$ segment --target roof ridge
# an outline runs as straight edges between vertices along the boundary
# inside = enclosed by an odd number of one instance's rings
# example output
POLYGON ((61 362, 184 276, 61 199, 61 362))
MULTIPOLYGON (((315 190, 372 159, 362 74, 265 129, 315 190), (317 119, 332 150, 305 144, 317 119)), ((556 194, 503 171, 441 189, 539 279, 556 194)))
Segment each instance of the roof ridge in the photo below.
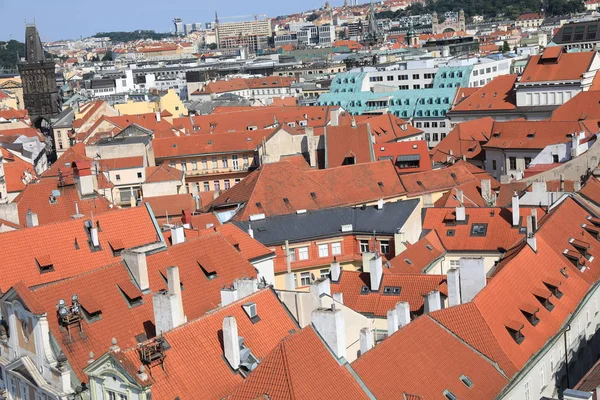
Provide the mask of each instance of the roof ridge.
POLYGON ((282 339, 282 340, 279 346, 281 351, 282 358, 284 366, 284 375, 286 379, 286 383, 290 394, 290 398, 293 400, 296 398, 293 387, 292 381, 292 377, 289 370, 290 366, 288 362, 286 346, 286 340, 291 336, 282 339))

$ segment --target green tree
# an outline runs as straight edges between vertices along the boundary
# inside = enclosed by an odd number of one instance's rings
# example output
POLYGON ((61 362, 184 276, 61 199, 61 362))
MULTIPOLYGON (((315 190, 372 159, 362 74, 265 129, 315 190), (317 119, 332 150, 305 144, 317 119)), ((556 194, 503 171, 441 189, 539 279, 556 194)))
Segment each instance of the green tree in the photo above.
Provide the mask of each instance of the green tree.
POLYGON ((311 22, 317 19, 318 17, 319 19, 319 15, 315 13, 314 13, 310 15, 305 19, 309 22, 311 22))
POLYGON ((212 50, 216 50, 218 46, 217 45, 216 43, 211 43, 207 46, 208 48, 208 49, 212 50))
POLYGON ((510 51, 510 47, 507 41, 504 41, 501 50, 504 53, 506 53, 510 51))
POLYGON ((113 60, 112 53, 109 49, 105 54, 102 59, 102 61, 111 61, 113 60))

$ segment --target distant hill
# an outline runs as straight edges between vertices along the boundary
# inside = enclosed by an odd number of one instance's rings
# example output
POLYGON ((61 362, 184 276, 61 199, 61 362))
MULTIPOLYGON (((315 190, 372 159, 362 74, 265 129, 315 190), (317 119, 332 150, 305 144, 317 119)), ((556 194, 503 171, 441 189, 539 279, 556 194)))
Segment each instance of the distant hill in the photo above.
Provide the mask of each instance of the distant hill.
POLYGON ((14 68, 17 64, 17 52, 20 56, 24 56, 25 52, 25 44, 15 40, 11 40, 7 42, 0 40, 0 68, 14 68))
POLYGON ((121 31, 117 32, 101 32, 94 35, 93 37, 97 38, 104 37, 110 37, 112 42, 126 42, 138 40, 143 39, 160 40, 166 38, 172 37, 172 34, 168 33, 158 33, 152 30, 136 30, 138 31, 128 32, 121 31))

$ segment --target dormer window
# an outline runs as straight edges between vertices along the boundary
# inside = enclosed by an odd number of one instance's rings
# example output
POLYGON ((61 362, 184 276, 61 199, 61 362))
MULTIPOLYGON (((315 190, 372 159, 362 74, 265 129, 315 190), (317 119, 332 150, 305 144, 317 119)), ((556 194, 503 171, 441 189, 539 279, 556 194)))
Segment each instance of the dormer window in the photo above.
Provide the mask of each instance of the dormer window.
POLYGON ((522 333, 521 331, 524 326, 524 324, 514 321, 510 321, 505 324, 505 327, 510 335, 517 344, 521 344, 524 341, 525 337, 522 333))
POLYGON ((543 289, 539 288, 541 289, 536 289, 533 293, 533 294, 543 307, 547 310, 551 312, 554 308, 554 304, 550 301, 550 299, 552 295, 551 291, 546 288, 543 289))
POLYGON ((532 326, 536 326, 539 322, 539 319, 537 315, 539 308, 530 304, 525 304, 520 307, 521 312, 532 326))
POLYGON ((562 282, 558 281, 550 280, 546 280, 542 283, 549 289, 552 294, 552 295, 558 299, 559 299, 563 296, 563 292, 560 289, 562 282))
POLYGON ((587 224, 581 224, 582 228, 584 229, 597 240, 599 240, 600 242, 600 229, 597 227, 593 225, 587 224))
POLYGON ((579 251, 580 254, 589 260, 593 258, 589 253, 588 251, 591 246, 590 245, 590 244, 584 241, 578 239, 572 238, 570 238, 569 241, 570 244, 579 251))
POLYGON ((40 273, 45 273, 54 271, 54 267, 49 255, 43 255, 35 258, 37 264, 40 271, 40 273))
POLYGON ((575 267, 577 267, 582 273, 586 265, 586 258, 582 256, 579 252, 572 250, 565 249, 562 254, 571 261, 575 267))

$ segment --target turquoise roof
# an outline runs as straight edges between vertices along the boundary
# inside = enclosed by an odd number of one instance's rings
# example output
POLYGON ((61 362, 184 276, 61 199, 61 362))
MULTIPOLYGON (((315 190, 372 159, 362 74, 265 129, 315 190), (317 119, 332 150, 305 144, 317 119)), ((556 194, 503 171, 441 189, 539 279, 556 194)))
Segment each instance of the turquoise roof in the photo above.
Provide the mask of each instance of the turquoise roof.
POLYGON ((435 76, 433 83, 433 88, 463 87, 468 87, 469 83, 469 78, 473 68, 472 64, 467 66, 444 66, 439 68, 435 76))
POLYGON ((373 111, 384 109, 401 118, 419 118, 444 117, 454 100, 457 88, 447 88, 417 89, 375 93, 370 91, 358 92, 331 92, 323 94, 319 97, 317 104, 323 106, 335 105, 340 106, 352 114, 361 114, 373 111))
POLYGON ((344 93, 348 92, 353 93, 357 93, 361 91, 363 81, 368 74, 365 72, 343 72, 337 74, 331 83, 330 92, 335 93, 344 93))

